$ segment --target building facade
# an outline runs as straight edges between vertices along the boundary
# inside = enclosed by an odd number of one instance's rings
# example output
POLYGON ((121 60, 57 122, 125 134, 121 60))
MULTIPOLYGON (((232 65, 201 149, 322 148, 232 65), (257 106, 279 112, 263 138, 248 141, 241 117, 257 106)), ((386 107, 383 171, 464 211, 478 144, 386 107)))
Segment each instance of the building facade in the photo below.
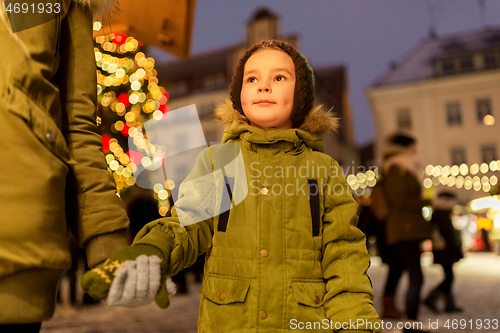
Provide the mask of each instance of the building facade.
MULTIPOLYGON (((195 104, 198 111, 207 142, 217 142, 221 140, 224 126, 213 121, 212 114, 216 106, 224 102, 229 96, 229 86, 238 62, 244 53, 250 46, 263 40, 274 39, 285 41, 300 51, 300 37, 296 34, 282 35, 281 30, 281 21, 279 17, 265 8, 256 11, 246 25, 244 38, 241 43, 210 51, 194 54, 190 58, 170 61, 157 65, 158 75, 161 84, 166 87, 170 94, 169 109, 174 110, 188 105, 195 104)), ((359 161, 355 140, 354 126, 348 97, 349 91, 347 73, 345 66, 329 66, 331 67, 314 68, 316 87, 316 105, 323 104, 325 108, 332 108, 335 115, 340 118, 340 130, 336 133, 326 133, 324 141, 325 152, 345 165, 358 165, 359 161)))
POLYGON ((418 153, 424 166, 428 166, 425 174, 435 186, 448 186, 456 190, 463 188, 471 191, 458 190, 463 199, 471 199, 483 195, 497 184, 496 171, 499 157, 500 141, 500 123, 494 120, 500 116, 500 27, 496 27, 444 36, 430 36, 422 41, 400 60, 391 64, 389 69, 374 82, 365 92, 372 111, 375 128, 375 161, 379 166, 382 161, 382 153, 389 135, 396 132, 408 132, 417 138, 418 153))

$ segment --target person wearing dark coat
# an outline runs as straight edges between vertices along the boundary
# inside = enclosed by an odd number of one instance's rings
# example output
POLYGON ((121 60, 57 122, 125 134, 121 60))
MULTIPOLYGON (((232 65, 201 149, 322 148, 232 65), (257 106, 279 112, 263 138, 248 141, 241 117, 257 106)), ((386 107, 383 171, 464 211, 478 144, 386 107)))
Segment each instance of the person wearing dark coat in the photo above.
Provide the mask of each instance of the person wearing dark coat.
MULTIPOLYGON (((384 151, 384 161, 382 170, 384 189, 389 208, 389 213, 385 221, 385 244, 386 248, 385 261, 389 263, 389 271, 384 290, 384 313, 389 317, 395 318, 398 313, 394 306, 394 297, 396 289, 403 271, 408 270, 410 281, 406 296, 406 319, 413 321, 417 320, 420 301, 420 294, 423 283, 423 275, 420 260, 420 243, 430 237, 429 223, 423 218, 422 209, 425 205, 430 205, 430 201, 421 198, 422 188, 419 177, 422 172, 422 168, 417 157, 416 140, 411 136, 404 134, 396 134, 389 137, 388 144, 384 151)), ((418 330, 404 328, 404 333, 422 332, 418 330)))
POLYGON ((440 264, 443 268, 445 276, 442 282, 429 293, 424 302, 433 312, 438 312, 437 303, 440 296, 444 297, 445 303, 445 312, 459 312, 463 309, 456 307, 452 291, 452 284, 454 280, 454 275, 452 267, 454 263, 463 258, 462 247, 459 232, 453 226, 452 221, 450 216, 454 207, 457 203, 455 195, 450 192, 443 192, 438 195, 438 198, 435 204, 435 209, 432 216, 431 223, 441 237, 433 237, 433 248, 434 262, 440 264))

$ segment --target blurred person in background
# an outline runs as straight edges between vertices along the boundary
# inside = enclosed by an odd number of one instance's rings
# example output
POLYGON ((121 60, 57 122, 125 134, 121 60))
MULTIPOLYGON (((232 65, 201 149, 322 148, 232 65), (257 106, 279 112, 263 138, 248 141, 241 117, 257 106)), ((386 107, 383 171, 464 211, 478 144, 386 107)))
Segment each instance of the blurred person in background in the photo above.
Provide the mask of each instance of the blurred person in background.
MULTIPOLYGON (((423 284, 423 275, 420 260, 420 243, 430 237, 429 223, 422 217, 422 208, 430 204, 430 200, 423 200, 421 196, 422 190, 420 179, 422 169, 417 157, 416 140, 407 134, 398 133, 388 137, 388 144, 384 152, 384 161, 382 169, 384 180, 384 188, 390 209, 386 221, 386 241, 387 251, 390 255, 389 262, 390 268, 384 291, 384 298, 390 296, 394 297, 399 280, 403 271, 408 270, 410 282, 406 296, 406 315, 408 320, 417 320, 419 308, 421 288, 423 284)), ((408 333, 420 331, 405 328, 404 332, 408 333)))
POLYGON ((443 281, 429 293, 423 302, 434 312, 438 312, 437 303, 439 298, 444 297, 445 303, 445 312, 460 312, 463 310, 456 306, 452 292, 452 286, 454 279, 453 264, 463 258, 462 246, 460 236, 460 232, 453 227, 451 216, 453 209, 458 203, 455 194, 451 192, 441 192, 433 206, 434 210, 432 215, 431 224, 434 229, 432 234, 434 262, 441 265, 445 274, 443 281), (438 235, 434 236, 435 231, 438 235))
POLYGON ((125 235, 128 219, 101 149, 102 141, 96 125, 96 106, 97 92, 96 65, 93 47, 92 11, 98 15, 111 11, 115 1, 74 1, 54 2, 52 10, 60 13, 46 20, 37 13, 28 14, 9 12, 1 0, 0 5, 0 42, 2 46, 0 86, 0 140, 2 148, 2 162, 0 172, 0 332, 39 332, 42 322, 53 317, 58 282, 63 272, 72 265, 67 233, 69 228, 79 246, 85 248, 89 267, 94 267, 106 260, 111 254, 128 245, 125 235))

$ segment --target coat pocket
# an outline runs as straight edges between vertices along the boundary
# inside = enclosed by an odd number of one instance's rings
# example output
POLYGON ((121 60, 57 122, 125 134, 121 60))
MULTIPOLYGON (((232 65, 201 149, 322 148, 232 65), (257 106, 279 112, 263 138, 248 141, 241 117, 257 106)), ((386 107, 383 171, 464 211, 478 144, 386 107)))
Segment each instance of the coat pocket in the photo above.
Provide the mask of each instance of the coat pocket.
POLYGON ((213 302, 220 305, 241 302, 245 302, 246 297, 250 286, 250 281, 246 279, 208 275, 203 282, 203 284, 200 293, 213 302))
POLYGON ((320 308, 323 304, 323 300, 325 296, 326 292, 326 286, 323 281, 311 282, 298 281, 296 282, 292 282, 292 289, 296 302, 300 304, 308 306, 314 308, 320 308))

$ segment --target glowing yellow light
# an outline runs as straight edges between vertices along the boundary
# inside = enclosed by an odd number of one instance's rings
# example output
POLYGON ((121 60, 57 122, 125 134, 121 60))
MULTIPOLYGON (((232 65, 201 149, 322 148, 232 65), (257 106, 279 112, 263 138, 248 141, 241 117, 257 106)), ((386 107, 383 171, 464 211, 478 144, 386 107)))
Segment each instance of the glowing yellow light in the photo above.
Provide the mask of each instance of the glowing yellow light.
POLYGON ((140 68, 136 71, 135 75, 136 74, 138 78, 142 79, 146 75, 146 71, 144 69, 140 68))
POLYGON ((154 185, 153 188, 156 193, 157 193, 165 188, 163 186, 161 183, 158 183, 154 185))
POLYGON ((127 112, 125 115, 125 120, 129 123, 131 123, 135 121, 135 114, 132 112, 127 112))
POLYGON ((125 111, 126 108, 124 104, 120 102, 121 103, 117 103, 115 107, 116 111, 120 113, 124 111, 125 111))
POLYGON ((161 206, 159 209, 159 213, 161 216, 165 216, 168 212, 169 209, 165 206, 161 206))
POLYGON ((141 87, 141 83, 138 81, 133 81, 131 84, 131 89, 135 91, 139 90, 141 87))
POLYGON ((425 172, 427 176, 431 176, 433 173, 433 165, 429 165, 425 168, 425 172))
POLYGON ((117 173, 115 174, 122 175, 124 168, 122 165, 120 165, 115 172, 117 173))
POLYGON ((128 177, 126 180, 126 184, 130 186, 133 186, 135 183, 135 178, 133 177, 128 177))
POLYGON ((118 70, 117 68, 115 75, 119 78, 123 78, 123 77, 126 73, 124 69, 123 68, 119 68, 118 70))
POLYGON ((458 188, 462 188, 464 184, 464 178, 462 176, 458 176, 456 180, 456 187, 458 188))
POLYGON ((457 176, 458 176, 460 171, 458 166, 456 165, 455 165, 451 167, 450 171, 451 175, 456 177, 457 176))
POLYGON ((138 168, 136 164, 132 163, 130 163, 129 167, 130 167, 133 173, 137 172, 137 170, 138 168))
POLYGON ((174 189, 176 185, 174 181, 172 180, 167 180, 165 184, 167 189, 171 190, 174 189))
POLYGON ((482 173, 486 173, 488 172, 489 168, 487 163, 482 163, 480 167, 481 174, 482 173))
POLYGON ((496 171, 497 169, 496 161, 491 161, 489 164, 489 169, 492 171, 496 171))
POLYGON ((164 200, 168 198, 168 192, 165 190, 163 189, 159 191, 158 194, 159 199, 164 200))
POLYGON ((359 183, 364 183, 366 180, 366 176, 363 172, 359 172, 357 175, 357 179, 359 183))
POLYGON ((438 176, 439 182, 443 185, 445 185, 447 183, 448 179, 448 177, 444 176, 440 176, 439 178, 438 176))
POLYGON ((138 81, 139 79, 139 78, 136 74, 132 74, 129 79, 131 83, 135 81, 138 81))
POLYGON ((141 92, 139 94, 139 102, 142 103, 146 100, 147 97, 145 93, 141 92))
POLYGON ((432 210, 428 207, 423 207, 422 210, 422 215, 424 218, 425 219, 429 219, 432 215, 432 210))
POLYGON ((114 160, 114 155, 112 154, 107 154, 106 156, 106 160, 108 164, 112 161, 114 160))
POLYGON ((375 175, 376 176, 374 171, 372 170, 368 170, 366 173, 367 182, 368 181, 372 181, 370 180, 375 179, 375 175))
POLYGON ((138 98, 137 94, 132 94, 129 96, 129 100, 131 104, 136 104, 139 100, 139 96, 138 98))
POLYGON ((497 185, 498 181, 498 178, 496 176, 492 176, 490 179, 490 184, 493 186, 497 185))
POLYGON ((163 113, 161 111, 157 110, 155 112, 154 110, 153 117, 154 119, 158 121, 162 119, 163 117, 163 113))
POLYGON ((464 187, 466 190, 470 190, 472 187, 472 182, 469 182, 465 181, 464 186, 464 187))
POLYGON ((368 186, 373 187, 375 186, 377 181, 376 180, 374 177, 373 179, 367 180, 367 182, 368 186))
POLYGON ((481 182, 483 185, 489 183, 489 178, 487 176, 483 176, 481 179, 481 182))
POLYGON ((473 185, 473 189, 476 191, 480 191, 482 187, 480 183, 476 183, 473 185))
POLYGON ((107 86, 112 86, 114 82, 112 77, 109 76, 104 79, 104 84, 107 86))
POLYGON ((483 119, 484 124, 488 126, 491 126, 495 124, 495 118, 491 115, 486 115, 483 119))
POLYGON ((500 209, 500 204, 498 196, 493 196, 489 197, 485 197, 472 200, 470 204, 471 209, 475 211, 480 210, 487 208, 489 208, 500 209))
POLYGON ((110 151, 113 151, 119 147, 118 143, 114 141, 112 142, 110 141, 109 147, 110 151))
MULTIPOLYGON (((127 165, 130 161, 130 160, 127 154, 122 154, 119 159, 120 163, 124 165, 127 165)), ((124 174, 125 176, 125 173, 124 174)))
POLYGON ((426 188, 428 188, 432 187, 433 184, 431 179, 430 178, 426 178, 423 182, 423 186, 426 188))
POLYGON ((114 171, 118 169, 119 165, 118 161, 114 160, 109 163, 109 168, 114 171))
POLYGON ((111 64, 110 64, 108 68, 108 72, 113 73, 115 73, 118 69, 118 68, 117 64, 113 63, 111 64))
POLYGON ((441 174, 442 167, 440 166, 435 166, 433 169, 432 175, 435 177, 439 177, 441 174))
POLYGON ((95 52, 95 58, 96 62, 100 61, 102 58, 102 53, 100 52, 95 52))
POLYGON ((115 129, 116 127, 117 131, 121 131, 124 127, 124 123, 121 121, 117 121, 115 124, 115 129))
POLYGON ((491 190, 491 186, 488 182, 487 184, 483 184, 482 188, 484 192, 489 192, 491 190))
POLYGON ((460 165, 459 170, 460 168, 460 173, 462 176, 466 176, 468 172, 468 166, 464 163, 460 165))
POLYGON ((102 23, 98 21, 95 21, 93 25, 93 30, 95 31, 99 31, 102 27, 102 23))
POLYGON ((355 175, 354 174, 350 174, 346 179, 347 181, 351 186, 355 184, 356 182, 357 184, 357 179, 355 175))
POLYGON ((444 166, 442 169, 441 174, 446 177, 450 175, 450 167, 448 166, 444 166))
POLYGON ((476 163, 474 163, 470 168, 470 170, 471 174, 475 175, 476 174, 479 172, 479 165, 476 163))
POLYGON ((432 178, 433 186, 438 186, 440 184, 439 179, 438 177, 434 177, 432 178))
POLYGON ((150 167, 152 163, 151 159, 149 157, 145 156, 144 156, 141 161, 141 164, 146 168, 150 167))
POLYGON ((452 176, 450 177, 449 177, 447 181, 447 185, 450 187, 454 186, 456 182, 456 178, 452 176))

